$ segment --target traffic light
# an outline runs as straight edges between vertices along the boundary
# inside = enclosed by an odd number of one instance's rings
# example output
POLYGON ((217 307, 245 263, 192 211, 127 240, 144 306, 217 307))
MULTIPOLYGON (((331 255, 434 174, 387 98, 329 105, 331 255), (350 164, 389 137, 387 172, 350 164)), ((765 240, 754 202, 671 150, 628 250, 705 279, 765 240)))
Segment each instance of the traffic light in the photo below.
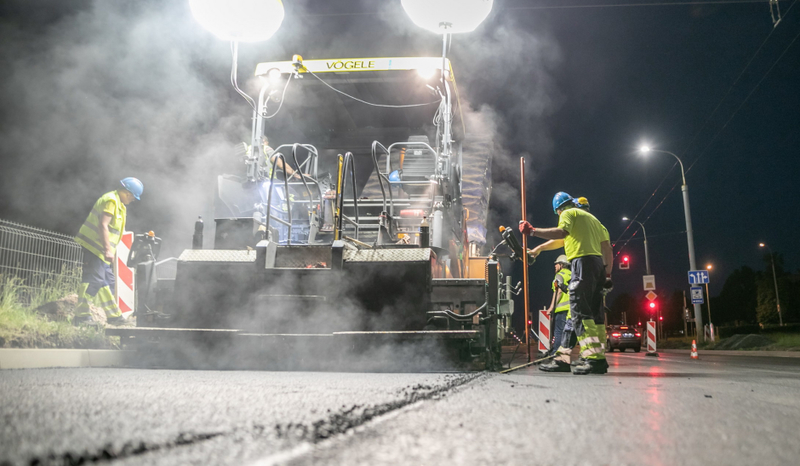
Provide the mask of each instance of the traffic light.
POLYGON ((629 256, 625 255, 626 256, 622 256, 621 260, 619 263, 619 269, 622 270, 628 270, 630 266, 630 260, 629 256))
POLYGON ((657 313, 658 309, 658 305, 657 300, 651 300, 653 301, 648 301, 646 305, 646 310, 653 314, 657 313))

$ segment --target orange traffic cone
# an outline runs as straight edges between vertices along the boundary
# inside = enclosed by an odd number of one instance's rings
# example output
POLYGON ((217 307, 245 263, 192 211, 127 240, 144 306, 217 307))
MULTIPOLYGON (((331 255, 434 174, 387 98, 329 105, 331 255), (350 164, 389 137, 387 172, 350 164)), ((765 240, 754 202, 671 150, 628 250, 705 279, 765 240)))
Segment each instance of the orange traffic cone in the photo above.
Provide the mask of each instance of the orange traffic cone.
POLYGON ((699 359, 698 353, 697 350, 696 342, 694 339, 692 343, 691 358, 694 359, 699 359))

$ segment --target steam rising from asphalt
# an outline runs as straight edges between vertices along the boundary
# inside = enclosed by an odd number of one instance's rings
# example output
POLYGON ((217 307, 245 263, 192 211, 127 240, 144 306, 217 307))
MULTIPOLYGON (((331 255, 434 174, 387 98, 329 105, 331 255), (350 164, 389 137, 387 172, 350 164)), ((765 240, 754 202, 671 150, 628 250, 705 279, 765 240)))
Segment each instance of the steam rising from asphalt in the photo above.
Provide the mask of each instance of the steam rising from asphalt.
POLYGON ((213 179, 229 160, 233 145, 249 135, 249 115, 230 94, 225 79, 230 60, 228 45, 198 31, 185 2, 142 2, 130 3, 97 1, 70 7, 70 11, 36 30, 12 19, 2 24, 2 56, 9 64, 2 85, 2 99, 6 107, 0 138, 3 152, 2 197, 8 202, 6 215, 17 216, 46 228, 74 234, 94 202, 102 193, 117 188, 120 178, 133 175, 143 180, 146 190, 142 201, 130 207, 128 229, 140 232, 152 229, 169 243, 187 246, 195 216, 208 212, 213 202, 213 179))

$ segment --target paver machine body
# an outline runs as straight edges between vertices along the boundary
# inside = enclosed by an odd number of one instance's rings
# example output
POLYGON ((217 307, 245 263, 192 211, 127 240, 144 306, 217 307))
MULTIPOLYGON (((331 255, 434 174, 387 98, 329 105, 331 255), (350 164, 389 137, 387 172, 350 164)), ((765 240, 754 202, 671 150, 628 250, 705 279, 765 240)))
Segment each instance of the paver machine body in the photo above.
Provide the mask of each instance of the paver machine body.
POLYGON ((294 347, 315 348, 316 357, 345 361, 355 352, 372 352, 377 345, 400 344, 427 352, 449 347, 464 361, 478 361, 491 368, 499 365, 500 343, 508 330, 513 309, 511 279, 503 275, 496 260, 469 261, 470 229, 486 227, 470 219, 463 185, 476 182, 486 204, 492 181, 486 177, 491 154, 469 149, 455 81, 449 61, 434 57, 418 57, 306 60, 296 55, 291 61, 260 63, 255 74, 264 81, 254 114, 250 144, 241 144, 241 173, 218 176, 214 247, 187 249, 179 257, 173 291, 161 314, 139 312, 138 328, 116 331, 133 345, 152 346, 181 337, 204 342, 205 347, 230 348, 248 342, 267 359, 294 347), (291 165, 298 174, 288 178, 279 168, 291 165), (464 158, 477 155, 478 164, 464 158))

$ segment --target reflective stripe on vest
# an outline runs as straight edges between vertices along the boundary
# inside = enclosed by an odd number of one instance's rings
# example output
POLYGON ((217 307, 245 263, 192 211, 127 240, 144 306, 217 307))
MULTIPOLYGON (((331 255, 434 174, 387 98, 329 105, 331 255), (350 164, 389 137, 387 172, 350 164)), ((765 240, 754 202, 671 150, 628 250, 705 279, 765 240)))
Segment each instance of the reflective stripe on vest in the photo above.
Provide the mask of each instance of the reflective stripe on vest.
POLYGON ((97 200, 74 240, 80 244, 105 262, 104 253, 104 249, 101 230, 101 219, 104 213, 104 207, 109 202, 113 202, 116 207, 108 228, 110 245, 115 248, 121 239, 121 234, 124 230, 126 218, 126 206, 122 203, 117 191, 113 191, 105 194, 97 200))
MULTIPOLYGON (((554 313, 563 312, 569 310, 569 293, 561 291, 561 296, 554 310, 554 313)), ((556 274, 561 276, 563 280, 565 285, 568 284, 571 278, 571 271, 568 269, 562 269, 556 274)), ((555 289, 555 283, 554 286, 555 289)))

